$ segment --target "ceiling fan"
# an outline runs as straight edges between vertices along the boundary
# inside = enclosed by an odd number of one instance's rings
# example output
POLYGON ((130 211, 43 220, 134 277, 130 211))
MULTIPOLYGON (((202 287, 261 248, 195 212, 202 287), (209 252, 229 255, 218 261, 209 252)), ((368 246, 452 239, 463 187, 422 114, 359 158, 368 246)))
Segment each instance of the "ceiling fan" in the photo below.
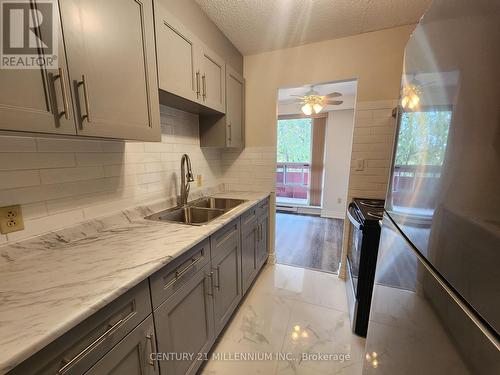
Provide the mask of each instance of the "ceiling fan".
POLYGON ((302 105, 301 109, 304 114, 309 116, 314 113, 316 114, 320 112, 326 105, 339 105, 344 102, 341 100, 336 100, 332 98, 334 98, 342 96, 342 94, 338 92, 333 92, 326 95, 320 95, 315 89, 314 91, 314 86, 311 86, 310 90, 302 96, 298 95, 291 95, 297 97, 302 105))

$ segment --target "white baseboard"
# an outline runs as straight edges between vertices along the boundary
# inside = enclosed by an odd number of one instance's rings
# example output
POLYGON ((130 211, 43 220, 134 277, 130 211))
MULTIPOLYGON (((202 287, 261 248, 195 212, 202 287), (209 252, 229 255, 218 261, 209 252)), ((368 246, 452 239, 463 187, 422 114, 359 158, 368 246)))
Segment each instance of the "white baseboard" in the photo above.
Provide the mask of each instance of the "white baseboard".
POLYGON ((344 219, 345 219, 345 212, 330 210, 321 210, 321 217, 329 218, 344 219))

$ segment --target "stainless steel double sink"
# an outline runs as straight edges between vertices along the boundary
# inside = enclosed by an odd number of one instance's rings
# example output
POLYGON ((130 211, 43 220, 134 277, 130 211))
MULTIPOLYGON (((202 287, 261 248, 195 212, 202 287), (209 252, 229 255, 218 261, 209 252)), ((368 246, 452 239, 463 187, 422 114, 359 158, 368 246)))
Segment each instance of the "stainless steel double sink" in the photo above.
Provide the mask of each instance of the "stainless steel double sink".
POLYGON ((175 207, 151 215, 146 217, 147 220, 172 222, 193 225, 202 225, 208 223, 227 212, 228 212, 245 202, 247 200, 226 198, 205 197, 189 202, 184 207, 175 207))

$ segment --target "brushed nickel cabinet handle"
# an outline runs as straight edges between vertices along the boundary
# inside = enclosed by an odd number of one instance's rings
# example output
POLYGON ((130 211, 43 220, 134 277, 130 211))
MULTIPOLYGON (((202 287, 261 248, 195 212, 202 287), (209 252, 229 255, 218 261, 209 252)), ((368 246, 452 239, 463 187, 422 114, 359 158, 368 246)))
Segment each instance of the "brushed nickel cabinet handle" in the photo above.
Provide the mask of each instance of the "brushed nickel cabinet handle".
POLYGON ((202 97, 203 95, 203 100, 207 99, 206 98, 206 76, 204 73, 202 76, 202 86, 203 92, 202 97))
POLYGON ((89 123, 91 122, 90 105, 88 93, 88 89, 87 84, 86 77, 83 73, 82 75, 82 79, 79 83, 78 81, 78 86, 83 86, 84 98, 86 115, 82 116, 82 120, 86 119, 89 123))
POLYGON ((63 69, 64 68, 60 67, 58 69, 58 75, 54 76, 54 79, 59 79, 60 83, 61 92, 63 103, 63 112, 58 113, 59 117, 63 116, 63 114, 66 119, 69 119, 69 109, 68 98, 66 88, 66 80, 63 69))
POLYGON ((208 295, 213 297, 213 271, 211 271, 208 275, 209 280, 210 282, 208 295))
POLYGON ((196 90, 197 98, 199 98, 200 94, 200 73, 198 70, 196 73, 196 90))
POLYGON ((111 326, 101 335, 96 339, 89 345, 70 360, 65 362, 64 366, 59 369, 58 374, 64 375, 69 368, 77 361, 92 350, 93 350, 95 346, 124 322, 124 319, 121 319, 111 326))
POLYGON ((232 138, 232 128, 231 123, 228 123, 228 132, 229 130, 228 140, 229 144, 231 144, 232 138))
MULTIPOLYGON (((151 333, 146 335, 146 339, 150 342, 150 346, 151 350, 150 354, 151 354, 156 352, 155 337, 153 332, 151 333)), ((148 365, 152 366, 155 371, 156 371, 156 361, 151 358, 151 356, 149 356, 148 365)))
POLYGON ((164 289, 166 289, 173 285, 180 278, 191 269, 204 258, 201 256, 197 258, 191 258, 191 263, 182 269, 180 271, 179 269, 175 270, 175 275, 173 279, 166 284, 164 285, 164 289))
POLYGON ((218 292, 220 289, 220 265, 217 265, 215 271, 216 269, 216 280, 215 287, 217 290, 218 292))

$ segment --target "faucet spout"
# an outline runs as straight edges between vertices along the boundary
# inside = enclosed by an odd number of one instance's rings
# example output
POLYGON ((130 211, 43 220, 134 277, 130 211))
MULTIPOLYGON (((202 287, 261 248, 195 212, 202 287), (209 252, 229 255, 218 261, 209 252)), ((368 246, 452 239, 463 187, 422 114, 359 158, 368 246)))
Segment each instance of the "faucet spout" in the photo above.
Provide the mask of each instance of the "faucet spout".
POLYGON ((190 158, 187 154, 183 154, 181 158, 181 190, 180 203, 182 207, 187 204, 190 187, 190 183, 194 181, 194 179, 192 171, 190 158))

